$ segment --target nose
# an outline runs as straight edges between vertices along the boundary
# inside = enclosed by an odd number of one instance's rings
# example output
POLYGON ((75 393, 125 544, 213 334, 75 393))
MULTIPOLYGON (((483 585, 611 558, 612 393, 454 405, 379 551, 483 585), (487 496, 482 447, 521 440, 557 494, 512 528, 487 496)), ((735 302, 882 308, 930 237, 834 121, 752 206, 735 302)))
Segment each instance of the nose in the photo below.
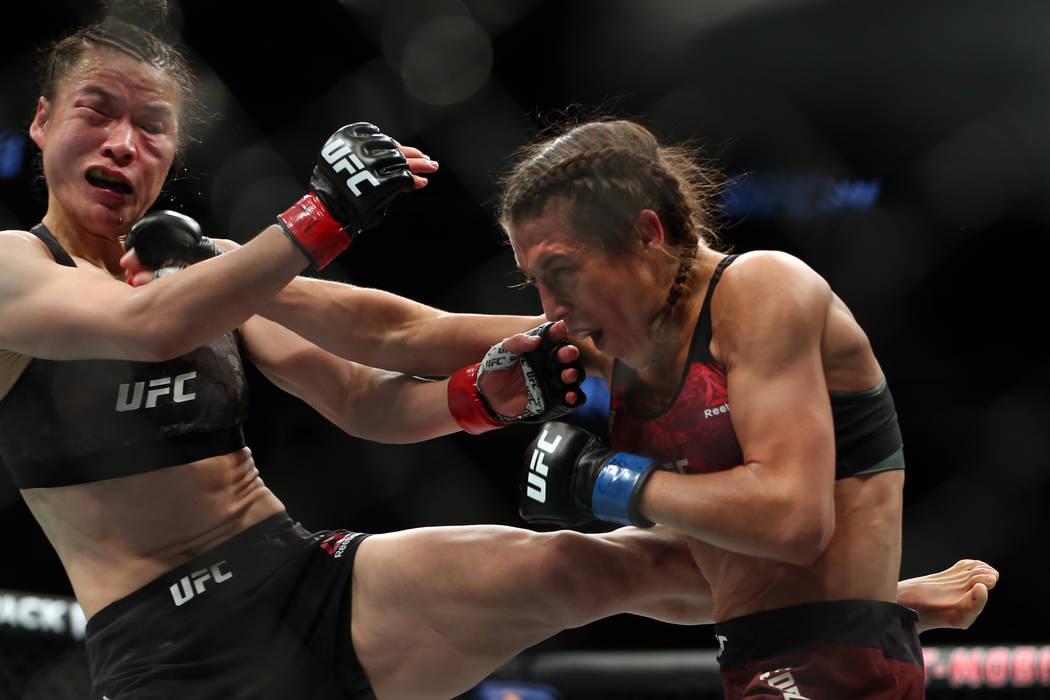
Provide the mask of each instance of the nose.
POLYGON ((566 319, 568 317, 570 310, 569 304, 553 295, 541 285, 537 285, 543 310, 546 316, 549 321, 557 321, 566 319))
POLYGON ((129 119, 126 117, 121 119, 112 121, 107 130, 106 137, 102 145, 102 151, 103 155, 112 159, 119 164, 125 165, 133 160, 137 152, 135 141, 135 130, 129 119))

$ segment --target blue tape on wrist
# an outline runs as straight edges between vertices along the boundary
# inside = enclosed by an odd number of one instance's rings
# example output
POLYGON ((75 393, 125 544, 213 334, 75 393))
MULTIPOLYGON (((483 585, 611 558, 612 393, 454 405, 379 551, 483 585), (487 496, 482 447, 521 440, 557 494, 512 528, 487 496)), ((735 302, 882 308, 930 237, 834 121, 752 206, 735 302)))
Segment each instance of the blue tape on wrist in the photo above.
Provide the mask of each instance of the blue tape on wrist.
POLYGON ((592 512, 598 519, 629 525, 634 524, 630 517, 629 508, 631 497, 640 479, 649 469, 654 462, 650 459, 618 451, 609 459, 598 473, 592 493, 592 512))

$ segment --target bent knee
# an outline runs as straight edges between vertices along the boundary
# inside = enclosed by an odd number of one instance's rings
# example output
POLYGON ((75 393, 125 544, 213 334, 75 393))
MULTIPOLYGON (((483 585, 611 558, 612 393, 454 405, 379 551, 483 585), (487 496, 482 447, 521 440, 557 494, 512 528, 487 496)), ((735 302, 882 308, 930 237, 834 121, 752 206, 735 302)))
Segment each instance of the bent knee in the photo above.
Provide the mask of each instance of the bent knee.
POLYGON ((541 533, 541 544, 536 548, 537 556, 535 573, 539 585, 548 596, 553 608, 552 613, 565 622, 565 626, 576 626, 623 610, 625 600, 632 594, 635 578, 631 574, 629 562, 625 561, 621 548, 595 536, 569 531, 541 533))

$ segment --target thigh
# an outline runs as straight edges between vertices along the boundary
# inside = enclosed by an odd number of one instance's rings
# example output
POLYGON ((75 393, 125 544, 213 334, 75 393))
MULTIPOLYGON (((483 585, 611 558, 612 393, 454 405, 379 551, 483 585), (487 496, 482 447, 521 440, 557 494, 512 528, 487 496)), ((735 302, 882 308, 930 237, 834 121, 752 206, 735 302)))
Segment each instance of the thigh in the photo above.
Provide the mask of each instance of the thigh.
POLYGON ((353 574, 351 628, 355 651, 379 698, 447 698, 467 690, 520 651, 560 631, 620 612, 637 612, 667 619, 679 614, 701 617, 709 610, 709 592, 683 542, 671 533, 627 528, 603 535, 586 535, 569 531, 541 533, 501 526, 472 526, 419 529, 369 537, 359 548, 353 574))

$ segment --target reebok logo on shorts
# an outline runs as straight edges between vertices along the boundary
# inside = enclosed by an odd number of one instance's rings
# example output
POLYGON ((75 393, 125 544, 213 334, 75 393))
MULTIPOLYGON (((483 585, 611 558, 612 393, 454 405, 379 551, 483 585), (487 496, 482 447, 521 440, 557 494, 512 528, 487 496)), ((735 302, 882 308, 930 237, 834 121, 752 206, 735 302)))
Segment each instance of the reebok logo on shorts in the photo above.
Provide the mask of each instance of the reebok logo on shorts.
POLYGON ((340 558, 343 554, 350 543, 352 543, 361 533, 346 533, 344 534, 331 535, 320 542, 320 547, 330 554, 334 558, 340 558))

